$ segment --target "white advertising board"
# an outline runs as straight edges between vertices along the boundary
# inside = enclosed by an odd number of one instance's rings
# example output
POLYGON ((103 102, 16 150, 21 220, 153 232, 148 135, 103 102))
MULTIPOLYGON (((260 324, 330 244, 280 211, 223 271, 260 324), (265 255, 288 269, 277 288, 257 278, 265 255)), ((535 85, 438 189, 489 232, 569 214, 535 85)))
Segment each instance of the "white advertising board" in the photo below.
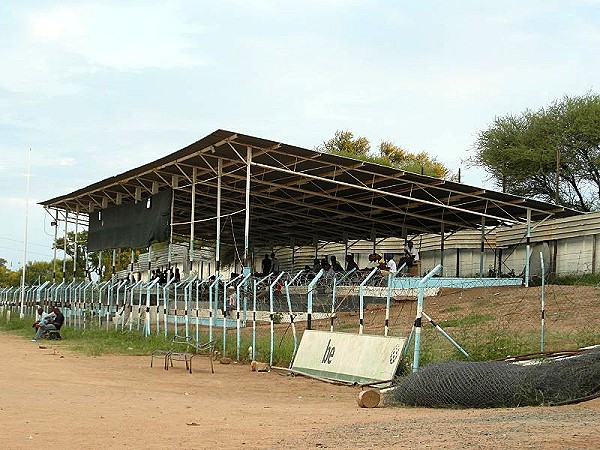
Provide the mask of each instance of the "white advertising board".
POLYGON ((292 366, 292 371, 314 376, 336 380, 363 384, 391 380, 396 372, 406 338, 355 334, 309 330, 305 330, 292 366))

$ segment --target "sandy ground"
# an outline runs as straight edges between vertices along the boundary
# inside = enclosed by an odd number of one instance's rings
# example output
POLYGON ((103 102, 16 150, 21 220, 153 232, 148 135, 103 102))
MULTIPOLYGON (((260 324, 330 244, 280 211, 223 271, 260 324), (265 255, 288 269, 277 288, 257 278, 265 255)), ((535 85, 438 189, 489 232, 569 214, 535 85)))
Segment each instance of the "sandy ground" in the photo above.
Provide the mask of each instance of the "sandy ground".
POLYGON ((2 364, 0 371, 0 444, 1 448, 22 449, 46 447, 66 449, 104 448, 214 448, 218 449, 251 448, 487 448, 491 449, 530 448, 597 448, 600 444, 600 399, 572 406, 482 410, 446 410, 386 407, 362 409, 355 404, 358 389, 332 385, 304 378, 251 372, 248 365, 216 365, 212 375, 207 357, 198 357, 193 374, 187 374, 181 361, 171 370, 165 371, 159 363, 150 369, 150 357, 114 356, 87 357, 65 350, 61 343, 44 342, 40 345, 1 332, 2 364))

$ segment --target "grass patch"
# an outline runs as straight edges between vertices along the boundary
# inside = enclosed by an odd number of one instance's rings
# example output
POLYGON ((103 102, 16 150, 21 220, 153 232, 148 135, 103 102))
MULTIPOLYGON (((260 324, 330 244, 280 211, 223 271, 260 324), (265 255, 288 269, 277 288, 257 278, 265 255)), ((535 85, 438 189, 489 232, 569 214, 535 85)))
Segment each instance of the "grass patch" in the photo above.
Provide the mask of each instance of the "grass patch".
MULTIPOLYGON (((474 314, 464 317, 440 322, 441 326, 469 353, 474 360, 485 361, 540 351, 540 331, 535 329, 514 331, 509 322, 495 323, 495 316, 487 314, 474 314)), ((117 331, 113 329, 99 328, 96 323, 84 330, 64 326, 61 332, 64 341, 52 341, 52 345, 63 347, 87 355, 117 354, 134 355, 150 355, 155 349, 169 349, 174 330, 169 327, 169 335, 165 337, 164 333, 144 337, 141 331, 117 331)), ((451 359, 462 360, 466 359, 451 343, 426 322, 422 331, 420 366, 451 359)), ((600 342, 600 331, 590 324, 582 329, 564 331, 548 330, 545 337, 545 350, 572 349, 600 342)), ((273 345, 273 365, 287 367, 294 352, 294 341, 290 328, 276 327, 273 345)), ((14 312, 9 321, 5 312, 0 312, 0 330, 28 339, 34 336, 33 318, 27 317, 21 319, 14 312)), ((212 331, 216 349, 223 355, 237 360, 236 329, 227 330, 225 351, 223 351, 223 328, 215 327, 212 331)), ((270 358, 271 338, 269 326, 259 325, 256 330, 256 339, 254 345, 257 360, 268 363, 270 358)), ((253 346, 251 326, 241 329, 240 362, 249 362, 252 358, 248 353, 248 347, 253 346)), ((356 333, 357 327, 355 322, 342 322, 335 325, 335 330, 356 333)), ((208 336, 208 327, 200 327, 200 341, 205 342, 208 336)), ((408 362, 412 358, 414 347, 408 350, 408 362)), ((301 341, 302 329, 298 329, 297 342, 301 341)), ((195 337, 195 327, 191 327, 190 335, 195 337)), ((179 331, 180 335, 185 335, 183 326, 179 331)))
POLYGON ((440 311, 442 313, 452 313, 460 311, 462 309, 460 306, 456 305, 452 305, 450 306, 445 308, 440 311))
POLYGON ((490 321, 494 319, 494 316, 487 314, 475 314, 467 316, 461 318, 451 319, 441 321, 438 325, 443 328, 450 327, 461 327, 477 325, 485 323, 490 321))
MULTIPOLYGON (((145 337, 141 331, 133 330, 116 331, 111 327, 107 330, 105 326, 101 327, 94 324, 84 330, 70 327, 66 325, 61 329, 62 341, 51 341, 53 345, 60 346, 90 356, 96 356, 104 354, 149 355, 156 349, 169 349, 174 332, 171 328, 167 337, 162 333, 145 337)), ((292 333, 279 331, 275 333, 273 345, 273 365, 288 367, 294 350, 294 343, 292 333)), ((31 326, 34 321, 31 317, 20 318, 12 314, 11 319, 7 320, 6 314, 0 314, 0 331, 5 331, 30 340, 36 332, 31 326)), ((224 353, 222 328, 214 327, 213 332, 213 339, 215 343, 215 350, 219 351, 221 355, 237 360, 237 346, 235 330, 228 330, 224 353)), ((255 339, 256 359, 267 363, 270 358, 271 337, 268 329, 258 328, 255 339)), ((249 362, 248 348, 252 345, 252 328, 244 328, 240 341, 240 362, 249 362)), ((201 342, 207 341, 208 331, 207 327, 202 327, 200 337, 201 342)), ((195 329, 191 329, 189 334, 195 338, 195 329)), ((180 335, 185 336, 184 328, 179 329, 180 335)), ((299 332, 298 343, 301 337, 299 332)))
POLYGON ((558 276, 552 273, 548 278, 548 284, 564 285, 587 286, 596 286, 600 285, 600 274, 593 274, 580 274, 562 275, 558 276))

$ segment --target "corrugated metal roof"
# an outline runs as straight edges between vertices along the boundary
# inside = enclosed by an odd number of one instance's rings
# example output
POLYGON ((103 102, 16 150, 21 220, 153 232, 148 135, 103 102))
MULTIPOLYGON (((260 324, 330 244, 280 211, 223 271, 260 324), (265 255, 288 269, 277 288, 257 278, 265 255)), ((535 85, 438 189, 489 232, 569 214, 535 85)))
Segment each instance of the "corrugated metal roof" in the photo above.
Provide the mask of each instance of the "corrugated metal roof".
POLYGON ((43 206, 71 211, 87 211, 92 208, 135 201, 136 191, 143 199, 157 189, 164 189, 175 184, 174 232, 186 236, 190 227, 192 173, 197 172, 195 221, 197 237, 215 239, 218 159, 222 160, 222 241, 243 246, 247 148, 251 148, 251 208, 250 239, 255 245, 288 244, 293 236, 297 245, 305 245, 313 240, 339 242, 345 240, 369 239, 374 235, 380 238, 425 233, 439 233, 443 222, 445 232, 479 227, 484 219, 486 226, 524 222, 529 208, 534 220, 575 215, 580 213, 547 203, 412 173, 393 168, 302 148, 225 130, 218 130, 193 144, 157 160, 59 197, 41 202, 43 206))

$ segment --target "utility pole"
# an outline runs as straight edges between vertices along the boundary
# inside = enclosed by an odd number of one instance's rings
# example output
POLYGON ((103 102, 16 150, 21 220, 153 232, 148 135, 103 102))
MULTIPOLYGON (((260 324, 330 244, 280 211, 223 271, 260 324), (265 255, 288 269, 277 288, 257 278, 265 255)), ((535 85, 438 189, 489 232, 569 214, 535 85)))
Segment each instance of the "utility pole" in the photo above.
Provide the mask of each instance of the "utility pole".
POLYGON ((558 205, 559 203, 559 184, 560 162, 560 150, 557 146, 556 153, 556 162, 555 183, 555 204, 558 205))
POLYGON ((28 213, 29 191, 30 182, 31 162, 31 148, 29 148, 28 157, 28 165, 26 183, 25 217, 24 242, 23 257, 22 272, 21 281, 20 304, 20 318, 24 317, 25 284, 27 257, 28 233, 28 213))

